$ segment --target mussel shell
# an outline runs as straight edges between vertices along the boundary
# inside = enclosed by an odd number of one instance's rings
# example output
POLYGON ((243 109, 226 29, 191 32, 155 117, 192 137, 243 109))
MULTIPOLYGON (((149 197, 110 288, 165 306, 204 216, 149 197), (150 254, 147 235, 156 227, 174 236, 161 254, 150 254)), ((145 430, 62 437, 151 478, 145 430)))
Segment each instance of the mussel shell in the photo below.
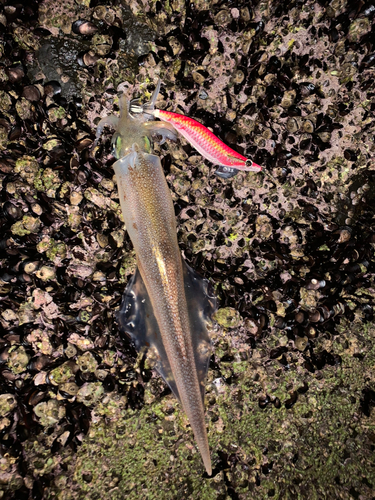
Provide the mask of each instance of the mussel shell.
POLYGON ((10 221, 14 221, 18 220, 23 217, 22 216, 23 214, 21 208, 15 204, 9 201, 5 202, 2 208, 3 213, 6 218, 10 221))
POLYGON ((72 23, 72 30, 74 34, 81 35, 92 35, 98 31, 98 29, 94 24, 89 21, 83 20, 78 20, 72 23))
POLYGON ((25 72, 22 66, 21 65, 17 65, 7 69, 8 78, 10 83, 17 83, 21 81, 24 77, 25 76, 25 72))
POLYGON ((37 389, 30 394, 27 401, 29 405, 34 406, 35 406, 45 398, 48 394, 49 393, 45 391, 41 391, 37 389))
POLYGON ((295 319, 298 323, 302 324, 305 320, 305 315, 303 311, 298 311, 295 315, 295 319))
POLYGON ((28 100, 32 102, 35 102, 40 100, 41 96, 41 94, 38 88, 34 85, 28 85, 23 88, 22 95, 24 97, 28 100))
POLYGON ((46 95, 51 97, 54 96, 61 94, 61 86, 59 82, 52 80, 44 84, 44 90, 46 95))
POLYGON ((265 396, 261 396, 258 401, 258 404, 261 409, 267 408, 266 407, 271 401, 271 400, 270 396, 266 395, 265 396))
POLYGON ((96 56, 94 52, 90 51, 86 52, 82 52, 78 55, 78 59, 77 60, 79 65, 83 67, 91 67, 95 66, 98 60, 98 56, 96 56))
POLYGON ((16 141, 21 137, 22 131, 21 127, 19 125, 15 125, 10 131, 8 135, 8 138, 10 142, 16 141))
POLYGON ((322 320, 323 319, 320 312, 318 310, 314 310, 309 313, 309 321, 313 323, 316 323, 322 320))

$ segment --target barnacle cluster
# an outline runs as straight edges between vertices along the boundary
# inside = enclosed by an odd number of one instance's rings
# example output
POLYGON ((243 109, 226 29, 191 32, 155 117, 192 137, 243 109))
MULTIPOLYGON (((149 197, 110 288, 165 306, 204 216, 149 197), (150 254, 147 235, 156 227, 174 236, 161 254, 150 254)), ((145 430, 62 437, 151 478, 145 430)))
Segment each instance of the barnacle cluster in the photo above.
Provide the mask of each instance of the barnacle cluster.
POLYGON ((118 2, 5 2, 0 5, 0 442, 0 489, 2 498, 214 498, 370 498, 375 484, 373 468, 375 434, 374 259, 374 26, 375 10, 372 3, 345 0, 296 2, 205 2, 123 0, 118 2), (154 376, 148 361, 119 335, 115 316, 126 282, 135 269, 134 253, 122 223, 108 146, 89 151, 102 107, 117 107, 116 92, 124 81, 142 98, 151 94, 158 75, 164 81, 158 106, 188 115, 210 127, 222 140, 264 167, 264 174, 240 173, 229 181, 215 177, 214 170, 185 141, 157 146, 175 203, 179 242, 188 264, 213 282, 220 301, 207 386, 207 410, 214 479, 202 481, 200 462, 182 413, 160 378, 154 376))

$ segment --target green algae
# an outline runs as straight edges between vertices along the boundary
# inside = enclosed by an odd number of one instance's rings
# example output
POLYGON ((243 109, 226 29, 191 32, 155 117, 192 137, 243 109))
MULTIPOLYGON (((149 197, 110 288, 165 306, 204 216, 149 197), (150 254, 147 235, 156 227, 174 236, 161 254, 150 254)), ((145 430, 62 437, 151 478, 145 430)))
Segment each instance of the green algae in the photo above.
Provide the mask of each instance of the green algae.
POLYGON ((238 311, 233 308, 222 308, 216 311, 214 318, 217 323, 225 328, 234 328, 238 326, 240 322, 241 317, 238 311))
MULTIPOLYGON (((334 344, 342 359, 341 365, 325 368, 323 372, 310 373, 303 368, 303 357, 298 361, 294 370, 283 370, 276 359, 265 365, 260 357, 240 360, 236 349, 232 349, 232 354, 237 361, 229 366, 236 375, 236 385, 221 384, 215 391, 210 373, 206 400, 209 438, 214 470, 224 456, 233 458, 235 465, 209 479, 204 472, 190 429, 179 405, 172 395, 161 399, 144 395, 146 400, 151 399, 141 410, 132 410, 126 407, 126 400, 117 395, 109 396, 97 406, 96 413, 102 417, 94 424, 78 453, 72 488, 65 498, 106 498, 188 499, 198 498, 207 499, 226 498, 226 483, 228 479, 241 500, 253 495, 258 499, 274 498, 287 499, 353 498, 354 492, 368 491, 375 480, 373 442, 375 438, 375 419, 373 413, 368 418, 359 410, 362 388, 374 380, 373 369, 375 362, 375 329, 358 322, 352 328, 350 345, 338 337, 334 344), (295 405, 288 409, 284 406, 292 390, 300 388, 306 382, 309 391, 300 395, 295 405), (267 392, 272 399, 279 398, 283 405, 278 409, 271 404, 262 409, 258 405, 259 397, 267 392), (353 349, 358 349, 366 347, 364 360, 353 356, 353 349)), ((343 322, 342 329, 347 332, 348 323, 343 322)), ((326 341, 318 339, 323 348, 326 341)))
POLYGON ((49 378, 50 382, 54 385, 60 385, 66 383, 70 381, 74 375, 72 370, 72 366, 70 362, 66 362, 52 370, 49 374, 49 378))
MULTIPOLYGON (((44 168, 46 169, 41 169, 35 174, 34 185, 35 189, 38 191, 46 192, 50 197, 55 198, 55 194, 57 189, 61 186, 61 181, 57 172, 56 172, 50 168, 44 168)), ((51 140, 42 147, 48 151, 53 149, 57 145, 56 140, 51 140)))
POLYGON ((58 259, 61 260, 65 258, 67 250, 66 249, 66 245, 62 242, 54 242, 52 239, 51 244, 46 252, 46 255, 51 261, 55 262, 57 258, 58 259))
POLYGON ((94 373, 98 366, 98 363, 94 357, 90 352, 85 352, 85 353, 77 358, 77 363, 80 369, 83 373, 94 373))
POLYGON ((54 240, 53 238, 44 238, 38 243, 37 247, 40 254, 45 252, 48 259, 57 264, 66 257, 67 251, 66 245, 63 242, 54 240))

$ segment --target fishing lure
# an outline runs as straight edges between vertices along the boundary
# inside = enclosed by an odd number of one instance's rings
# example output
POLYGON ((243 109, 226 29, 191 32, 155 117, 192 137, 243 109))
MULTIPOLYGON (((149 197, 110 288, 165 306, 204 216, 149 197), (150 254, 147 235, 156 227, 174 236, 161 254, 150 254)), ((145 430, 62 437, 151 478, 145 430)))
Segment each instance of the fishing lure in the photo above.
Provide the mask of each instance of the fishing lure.
POLYGON ((161 83, 160 78, 150 103, 141 106, 137 105, 135 100, 131 103, 130 110, 134 113, 145 113, 161 120, 173 126, 201 155, 212 163, 219 166, 215 173, 222 178, 229 178, 235 175, 239 170, 260 172, 262 167, 229 147, 217 137, 207 128, 197 121, 187 116, 164 110, 155 109, 156 98, 160 89, 161 83))
POLYGON ((211 476, 212 470, 205 420, 204 405, 205 382, 210 354, 210 343, 207 327, 213 313, 216 309, 216 300, 207 281, 201 277, 183 261, 178 245, 175 215, 172 198, 165 178, 159 157, 152 153, 151 135, 156 134, 173 139, 177 136, 175 131, 168 123, 150 122, 144 114, 133 116, 129 113, 129 103, 123 95, 120 101, 120 117, 109 116, 102 119, 97 127, 96 143, 106 124, 116 129, 112 140, 113 150, 117 160, 113 166, 116 176, 120 202, 126 227, 133 244, 137 259, 137 270, 126 288, 118 316, 120 329, 131 336, 138 351, 146 346, 156 363, 155 367, 168 384, 180 402, 188 418, 207 472, 211 476))

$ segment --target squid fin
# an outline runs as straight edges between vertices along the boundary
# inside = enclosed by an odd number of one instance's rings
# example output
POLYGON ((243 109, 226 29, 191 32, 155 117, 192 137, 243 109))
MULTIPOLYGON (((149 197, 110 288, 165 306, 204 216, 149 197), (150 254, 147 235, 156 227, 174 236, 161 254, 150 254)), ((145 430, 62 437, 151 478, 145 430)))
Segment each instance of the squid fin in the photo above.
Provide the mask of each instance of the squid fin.
MULTIPOLYGON (((149 349, 149 353, 155 362, 155 367, 179 400, 180 399, 177 387, 166 352, 157 322, 153 312, 153 308, 138 267, 130 281, 124 293, 120 310, 117 315, 121 331, 129 335, 133 341, 137 350, 141 350, 145 346, 149 349)), ((209 282, 201 277, 183 261, 185 291, 188 307, 189 321, 196 367, 203 401, 205 389, 205 380, 208 368, 211 348, 207 327, 213 313, 216 309, 216 300, 211 289, 209 282)))

